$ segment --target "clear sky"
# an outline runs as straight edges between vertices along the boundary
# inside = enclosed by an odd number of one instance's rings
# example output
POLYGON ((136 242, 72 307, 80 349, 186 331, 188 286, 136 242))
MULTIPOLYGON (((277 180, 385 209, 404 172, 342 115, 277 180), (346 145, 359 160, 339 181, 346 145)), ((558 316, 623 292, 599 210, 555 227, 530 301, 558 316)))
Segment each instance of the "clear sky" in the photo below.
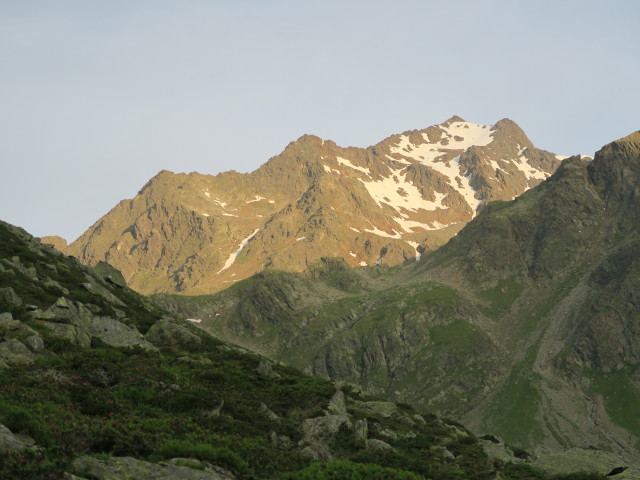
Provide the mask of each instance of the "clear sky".
POLYGON ((72 241, 122 199, 131 198, 157 171, 216 173, 227 170, 252 171, 305 132, 345 145, 367 147, 395 133, 439 123, 456 114, 473 123, 491 124, 507 116, 519 124, 536 146, 560 154, 592 154, 606 143, 640 129, 640 8, 638 0, 513 1, 501 0, 413 1, 185 0, 0 0, 0 217, 38 236, 58 234, 72 241))

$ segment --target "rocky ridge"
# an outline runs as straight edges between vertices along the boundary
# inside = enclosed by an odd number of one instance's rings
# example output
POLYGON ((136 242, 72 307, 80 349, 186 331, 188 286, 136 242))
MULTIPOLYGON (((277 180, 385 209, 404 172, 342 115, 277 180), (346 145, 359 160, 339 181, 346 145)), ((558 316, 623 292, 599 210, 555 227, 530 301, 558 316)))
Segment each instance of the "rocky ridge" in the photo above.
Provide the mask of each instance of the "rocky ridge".
POLYGON ((284 151, 250 174, 227 172, 215 176, 161 172, 147 183, 134 199, 122 201, 67 248, 59 239, 48 239, 89 266, 105 260, 123 272, 128 284, 141 293, 161 292, 194 294, 215 292, 268 267, 300 272, 323 256, 340 256, 349 266, 394 265, 411 261, 441 245, 458 232, 488 201, 510 200, 545 179, 558 167, 561 157, 535 148, 519 127, 507 118, 492 126, 472 124, 454 116, 442 124, 393 136, 367 149, 340 146, 308 134, 289 144, 284 151))
POLYGON ((637 424, 640 389, 637 347, 640 343, 637 331, 639 278, 637 269, 640 166, 640 132, 605 146, 592 161, 579 157, 568 158, 548 180, 513 200, 489 203, 454 239, 416 264, 372 269, 349 269, 343 261, 326 259, 299 274, 269 270, 215 295, 196 297, 169 296, 157 298, 176 313, 201 319, 200 327, 279 360, 338 381, 357 383, 370 392, 464 420, 476 433, 496 433, 516 447, 558 452, 569 447, 602 449, 636 462, 640 429, 637 424))

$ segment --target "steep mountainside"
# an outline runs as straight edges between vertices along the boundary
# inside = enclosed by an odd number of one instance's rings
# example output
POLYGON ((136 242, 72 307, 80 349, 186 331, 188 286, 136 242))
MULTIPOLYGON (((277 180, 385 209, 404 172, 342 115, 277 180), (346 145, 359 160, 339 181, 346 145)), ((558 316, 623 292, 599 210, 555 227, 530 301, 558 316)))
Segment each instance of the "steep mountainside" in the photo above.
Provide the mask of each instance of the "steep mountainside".
MULTIPOLYGON (((90 269, 44 245, 21 230, 0 221, 0 477, 9 480, 107 480, 133 478, 140 480, 329 479, 406 480, 487 480, 499 477, 507 480, 550 479, 550 473, 569 471, 552 457, 545 459, 546 473, 532 466, 525 452, 513 450, 493 437, 478 439, 460 425, 431 415, 421 415, 408 406, 368 398, 349 388, 336 389, 335 385, 222 343, 186 322, 180 321, 126 287, 119 272, 104 263, 90 269)), ((603 480, 604 474, 621 465, 618 460, 601 456, 590 468, 598 473, 553 478, 579 480, 603 480)), ((331 265, 318 268, 311 276, 341 280, 331 265)))
MULTIPOLYGON (((323 256, 339 256, 350 265, 395 265, 410 261, 439 246, 458 232, 489 200, 511 200, 548 177, 558 167, 560 157, 535 148, 515 122, 505 119, 492 126, 475 125, 454 117, 440 125, 395 135, 370 148, 341 148, 332 142, 306 135, 288 145, 284 151, 250 174, 227 172, 216 176, 160 172, 131 200, 124 200, 63 251, 91 265, 104 260, 121 270, 131 287, 141 292, 211 293, 269 267, 300 272, 323 256)), ((54 240, 58 248, 64 243, 54 240)))
POLYGON ((301 274, 269 271, 241 282, 218 294, 198 297, 164 296, 159 301, 180 314, 201 320, 202 328, 288 363, 332 379, 361 384, 369 392, 464 419, 476 432, 492 432, 521 447, 559 450, 570 447, 599 448, 637 459, 640 435, 639 300, 640 132, 603 147, 592 162, 572 156, 546 181, 512 201, 492 202, 450 242, 414 265, 350 269, 338 260, 324 260, 301 274))

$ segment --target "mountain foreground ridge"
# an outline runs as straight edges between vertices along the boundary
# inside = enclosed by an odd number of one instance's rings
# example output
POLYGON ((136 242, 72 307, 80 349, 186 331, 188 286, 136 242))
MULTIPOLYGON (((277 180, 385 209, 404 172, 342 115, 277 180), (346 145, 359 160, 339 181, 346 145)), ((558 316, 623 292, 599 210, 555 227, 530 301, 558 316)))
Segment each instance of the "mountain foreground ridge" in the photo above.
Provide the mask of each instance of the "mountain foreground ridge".
POLYGON ((130 478, 141 480, 329 479, 406 480, 488 480, 498 477, 508 480, 604 480, 606 472, 625 470, 619 478, 638 471, 602 452, 590 452, 591 463, 569 464, 549 456, 543 470, 532 465, 530 454, 511 448, 493 436, 478 439, 460 424, 416 411, 408 406, 362 396, 357 390, 312 377, 220 341, 163 310, 148 299, 129 289, 118 271, 104 262, 89 268, 43 244, 20 229, 0 221, 0 477, 9 480, 108 480, 130 478), (567 474, 580 469, 594 473, 567 474))
POLYGON ((158 173, 132 200, 123 200, 68 247, 58 238, 44 238, 90 266, 105 260, 120 270, 131 287, 142 293, 161 292, 191 294, 213 293, 268 267, 301 272, 322 257, 341 257, 349 266, 394 265, 412 261, 446 243, 491 200, 511 200, 542 181, 554 172, 563 158, 536 148, 512 120, 504 119, 492 126, 472 124, 456 116, 439 125, 391 136, 370 148, 341 147, 312 135, 304 135, 252 173, 225 172, 217 175, 158 173))

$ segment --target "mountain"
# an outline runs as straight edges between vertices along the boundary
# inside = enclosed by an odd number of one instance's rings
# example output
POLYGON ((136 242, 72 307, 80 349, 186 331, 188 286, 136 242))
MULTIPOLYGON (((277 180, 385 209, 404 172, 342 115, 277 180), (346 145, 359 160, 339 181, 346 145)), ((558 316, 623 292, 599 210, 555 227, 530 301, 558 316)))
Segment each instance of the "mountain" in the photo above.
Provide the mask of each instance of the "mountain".
MULTIPOLYGON (((615 467, 624 470, 619 460, 591 452, 593 474, 567 474, 567 461, 546 457, 543 470, 533 466, 527 452, 512 449, 494 437, 477 438, 460 424, 416 411, 409 406, 367 397, 345 384, 339 387, 220 341, 166 311, 127 287, 121 273, 104 262, 89 268, 43 244, 20 229, 0 221, 0 477, 10 480, 60 479, 107 480, 118 478, 200 480, 269 479, 293 480, 338 478, 392 480, 534 479, 600 480, 615 467)), ((325 278, 334 267, 315 270, 317 278, 325 278)))
POLYGON ((640 277, 640 131, 603 147, 592 160, 579 157, 567 158, 550 178, 511 201, 492 201, 448 243, 416 263, 393 267, 351 268, 341 259, 322 259, 301 273, 267 270, 212 296, 155 295, 156 300, 180 315, 198 319, 202 328, 278 360, 334 380, 362 384, 364 391, 461 419, 475 432, 496 434, 517 447, 542 451, 560 451, 568 448, 603 449, 637 462, 640 436, 640 349, 639 307, 640 277))
POLYGON ((558 167, 561 157, 535 148, 519 127, 507 118, 491 126, 475 125, 454 116, 443 124, 392 136, 369 148, 344 148, 308 134, 289 144, 284 151, 248 175, 230 171, 214 176, 163 171, 149 181, 134 199, 122 201, 67 248, 58 238, 48 240, 90 266, 104 260, 120 270, 131 287, 142 293, 164 292, 190 294, 212 293, 269 267, 300 272, 322 257, 341 257, 349 266, 376 265, 396 265, 413 260, 447 242, 491 200, 510 200, 547 178, 558 167))

